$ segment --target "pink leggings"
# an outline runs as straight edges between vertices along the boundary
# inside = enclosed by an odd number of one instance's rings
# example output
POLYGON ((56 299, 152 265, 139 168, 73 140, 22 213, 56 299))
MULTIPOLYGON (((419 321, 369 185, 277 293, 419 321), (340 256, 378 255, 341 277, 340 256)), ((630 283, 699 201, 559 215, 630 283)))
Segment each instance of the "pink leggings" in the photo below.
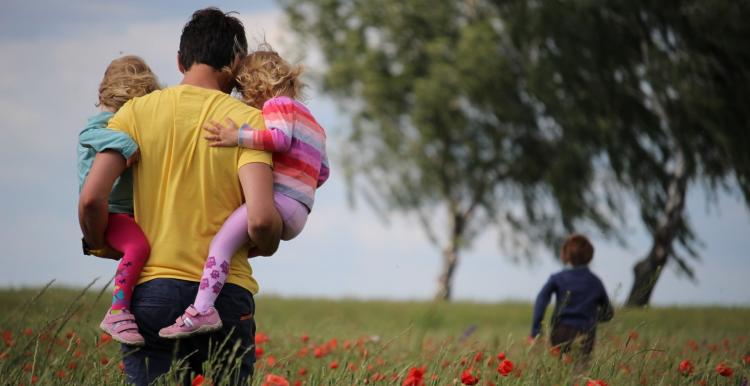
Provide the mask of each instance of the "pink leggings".
POLYGON ((150 248, 147 238, 131 215, 119 213, 109 213, 108 224, 105 234, 105 239, 110 246, 124 254, 119 263, 114 281, 114 289, 112 301, 112 310, 129 309, 133 290, 138 279, 142 268, 150 254, 150 248))
MULTIPOLYGON (((205 264, 194 306, 200 312, 204 312, 213 305, 226 280, 232 255, 250 240, 247 232, 248 218, 246 205, 243 204, 229 216, 213 239, 209 248, 208 258, 205 264)), ((289 240, 297 236, 303 229, 307 219, 309 211, 305 205, 285 195, 278 193, 274 193, 274 201, 283 222, 282 240, 289 240)))

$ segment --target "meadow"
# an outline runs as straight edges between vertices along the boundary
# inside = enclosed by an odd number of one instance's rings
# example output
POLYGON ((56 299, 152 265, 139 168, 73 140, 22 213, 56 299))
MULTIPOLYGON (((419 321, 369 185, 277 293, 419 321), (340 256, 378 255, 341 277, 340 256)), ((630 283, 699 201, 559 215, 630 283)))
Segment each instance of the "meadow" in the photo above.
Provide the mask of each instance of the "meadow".
MULTIPOLYGON (((527 339, 532 306, 519 303, 488 304, 459 302, 451 303, 294 299, 258 296, 256 300, 258 362, 252 385, 468 385, 747 385, 750 377, 750 308, 657 308, 640 310, 618 309, 613 321, 599 327, 594 355, 588 365, 577 362, 575 355, 562 355, 542 341, 532 342, 527 339)), ((39 289, 0 290, 0 385, 124 385, 119 346, 96 327, 107 307, 109 292, 108 288, 82 290, 51 287, 39 289)), ((210 365, 203 377, 190 374, 194 385, 223 384, 211 378, 210 365)), ((161 384, 174 384, 174 373, 167 376, 161 384)))

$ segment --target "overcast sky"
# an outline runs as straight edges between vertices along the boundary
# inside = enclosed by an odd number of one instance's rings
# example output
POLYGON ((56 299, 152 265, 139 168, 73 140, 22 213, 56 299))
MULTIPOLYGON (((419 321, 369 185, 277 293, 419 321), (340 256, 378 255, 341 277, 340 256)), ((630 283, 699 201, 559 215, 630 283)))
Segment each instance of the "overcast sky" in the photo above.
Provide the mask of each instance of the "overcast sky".
MULTIPOLYGON (((208 4, 186 1, 164 6, 159 2, 58 1, 54 2, 5 1, 0 16, 0 131, 0 245, 4 246, 0 258, 0 287, 38 286, 54 278, 61 284, 80 286, 99 276, 106 282, 114 273, 115 263, 82 256, 76 212, 77 194, 75 149, 77 135, 90 115, 96 112, 97 86, 109 61, 123 54, 141 55, 166 85, 175 85, 181 80, 175 64, 180 31, 192 12, 208 4)), ((314 83, 308 105, 329 134, 329 150, 333 172, 331 180, 317 193, 316 206, 301 237, 283 244, 276 256, 252 262, 263 294, 340 298, 429 299, 434 292, 439 268, 439 252, 426 241, 415 222, 396 216, 387 226, 368 208, 360 205, 354 210, 348 206, 343 180, 336 163, 341 134, 346 131, 347 117, 339 113, 334 102, 318 94, 314 83)), ((693 185, 688 201, 688 213, 704 246, 701 250, 702 261, 696 264, 698 279, 697 284, 680 277, 669 266, 657 287, 653 298, 655 304, 750 304, 750 217, 737 191, 719 195, 718 205, 708 205, 702 189, 693 185)), ((489 230, 479 238, 473 248, 462 255, 455 279, 455 296, 459 299, 481 301, 516 300, 531 301, 548 276, 560 267, 547 252, 539 256, 535 264, 513 265, 497 247, 497 233, 489 230)), ((622 303, 632 281, 632 265, 649 250, 650 241, 635 215, 626 232, 627 247, 595 238, 597 253, 591 268, 603 279, 611 296, 622 303)), ((262 1, 224 2, 223 9, 240 11, 251 45, 264 37, 284 56, 311 66, 317 65, 314 52, 295 51, 285 27, 283 15, 275 3, 262 1)))

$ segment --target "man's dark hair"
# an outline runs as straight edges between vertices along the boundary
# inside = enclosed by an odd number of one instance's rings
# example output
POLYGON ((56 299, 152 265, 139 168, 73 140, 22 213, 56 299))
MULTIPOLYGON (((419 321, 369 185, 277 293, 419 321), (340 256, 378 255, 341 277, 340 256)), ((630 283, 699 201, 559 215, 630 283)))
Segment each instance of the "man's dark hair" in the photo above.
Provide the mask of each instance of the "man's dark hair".
POLYGON ((196 11, 189 22, 184 27, 181 36, 178 57, 180 63, 186 71, 195 63, 210 65, 217 70, 221 70, 231 64, 237 55, 244 56, 247 51, 247 42, 243 24, 237 18, 223 12, 217 8, 211 7, 196 11))

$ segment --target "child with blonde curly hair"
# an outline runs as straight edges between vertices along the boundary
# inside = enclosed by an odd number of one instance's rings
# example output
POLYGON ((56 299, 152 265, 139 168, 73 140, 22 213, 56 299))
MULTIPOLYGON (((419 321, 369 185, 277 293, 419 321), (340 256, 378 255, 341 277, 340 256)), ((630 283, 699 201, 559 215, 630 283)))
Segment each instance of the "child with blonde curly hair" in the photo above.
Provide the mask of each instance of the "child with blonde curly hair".
MULTIPOLYGON (((133 315, 129 310, 132 294, 141 270, 150 253, 150 248, 147 238, 133 218, 133 181, 132 172, 128 167, 115 182, 109 196, 108 208, 109 212, 105 236, 107 244, 112 248, 92 249, 83 241, 84 254, 115 258, 122 254, 114 280, 114 289, 111 306, 100 324, 101 328, 119 342, 132 345, 144 345, 144 338, 139 332, 133 315)), ((139 155, 137 145, 124 133, 106 129, 108 121, 120 107, 133 98, 145 95, 160 88, 157 78, 146 63, 139 56, 124 56, 112 61, 107 68, 98 90, 100 112, 89 118, 85 129, 80 132, 77 150, 79 192, 85 189, 86 177, 97 172, 91 168, 98 153, 111 151, 119 153, 127 160, 128 166, 137 161, 139 155)))
MULTIPOLYGON (((243 123, 239 128, 232 120, 227 119, 225 125, 213 122, 205 127, 210 145, 223 147, 236 146, 273 152, 274 200, 283 222, 282 240, 289 240, 297 236, 302 230, 313 206, 315 190, 327 180, 329 171, 325 148, 326 133, 306 107, 299 101, 304 85, 301 80, 302 67, 289 64, 267 45, 262 45, 261 49, 246 57, 241 64, 236 78, 245 103, 262 110, 267 130, 259 130, 243 123)), ((238 248, 249 241, 247 230, 247 210, 244 204, 229 217, 212 241, 195 301, 174 324, 160 330, 159 335, 165 338, 180 338, 221 328, 221 319, 213 305, 225 282, 231 257, 238 248)), ((250 257, 257 255, 251 248, 250 257)))

